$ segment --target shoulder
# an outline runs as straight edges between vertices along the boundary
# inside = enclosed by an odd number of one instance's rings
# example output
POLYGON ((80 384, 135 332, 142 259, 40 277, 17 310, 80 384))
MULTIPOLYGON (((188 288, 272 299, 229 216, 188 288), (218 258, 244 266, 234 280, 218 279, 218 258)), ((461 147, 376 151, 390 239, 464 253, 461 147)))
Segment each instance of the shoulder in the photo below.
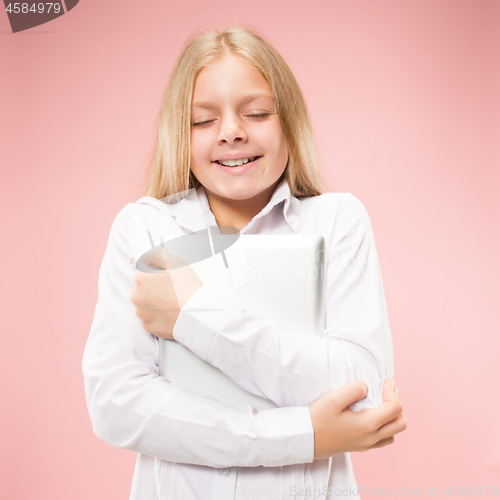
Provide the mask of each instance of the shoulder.
POLYGON ((147 204, 143 202, 144 198, 138 201, 129 203, 120 210, 114 218, 111 229, 111 235, 118 233, 122 233, 130 229, 132 223, 142 219, 137 217, 144 211, 149 211, 155 205, 151 204, 147 204))
POLYGON ((328 192, 320 195, 301 199, 302 203, 327 206, 334 207, 341 206, 354 209, 363 210, 364 208, 362 202, 351 193, 347 192, 328 192))
POLYGON ((108 246, 118 247, 134 256, 139 252, 151 248, 149 235, 151 231, 158 232, 158 221, 166 222, 175 219, 168 214, 168 210, 162 210, 162 202, 156 199, 149 197, 144 197, 135 202, 129 203, 122 208, 114 218, 110 229, 108 241, 108 246))
POLYGON ((337 211, 339 208, 344 212, 354 211, 361 212, 367 212, 361 201, 351 193, 345 192, 344 193, 338 192, 328 192, 320 195, 299 199, 302 209, 307 210, 329 209, 337 211))
POLYGON ((140 213, 153 214, 165 214, 172 215, 175 211, 175 205, 169 205, 158 199, 148 196, 146 196, 139 199, 134 203, 130 203, 130 208, 132 215, 140 213))
POLYGON ((128 229, 132 214, 132 207, 133 203, 129 203, 122 208, 114 218, 111 228, 110 234, 110 238, 115 237, 121 236, 125 236, 125 234, 128 229))
POLYGON ((162 238, 168 240, 185 233, 178 222, 179 208, 152 197, 144 197, 133 203, 129 203, 118 215, 117 218, 127 239, 131 255, 131 262, 136 262, 139 257, 156 245, 158 245, 162 238))
POLYGON ((161 201, 151 197, 143 197, 135 202, 131 202, 125 205, 118 213, 115 217, 113 224, 119 225, 128 222, 134 215, 138 213, 142 210, 160 210, 162 202, 161 201))
POLYGON ((158 218, 165 219, 169 219, 173 218, 173 213, 170 207, 158 199, 150 197, 143 197, 135 202, 128 203, 116 216, 112 225, 122 229, 127 228, 131 230, 135 227, 145 227, 152 223, 158 218))
POLYGON ((307 220, 314 219, 321 228, 327 228, 330 235, 335 232, 343 231, 347 228, 368 226, 370 223, 368 213, 362 202, 351 193, 330 192, 317 196, 301 199, 301 216, 307 220))
POLYGON ((364 225, 369 224, 369 215, 363 203, 351 193, 343 193, 342 197, 339 203, 337 213, 337 219, 339 224, 360 225, 364 225))

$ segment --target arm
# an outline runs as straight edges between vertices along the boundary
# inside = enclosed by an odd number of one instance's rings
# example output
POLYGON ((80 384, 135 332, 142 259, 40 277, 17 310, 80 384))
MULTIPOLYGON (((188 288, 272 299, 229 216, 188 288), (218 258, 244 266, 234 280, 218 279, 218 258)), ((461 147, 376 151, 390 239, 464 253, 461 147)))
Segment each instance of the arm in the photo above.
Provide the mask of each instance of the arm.
POLYGON ((249 407, 239 408, 224 404, 207 397, 196 395, 158 376, 157 338, 145 331, 129 299, 136 269, 130 262, 130 219, 133 207, 129 205, 118 214, 113 224, 99 275, 99 297, 92 326, 83 357, 83 370, 87 403, 94 430, 98 437, 114 446, 170 461, 219 467, 234 466, 276 466, 313 461, 314 436, 308 407, 282 408, 257 413, 249 407))
MULTIPOLYGON (((392 376, 392 347, 381 276, 369 217, 363 205, 353 195, 345 194, 338 203, 335 222, 327 254, 326 327, 323 336, 302 336, 278 329, 273 321, 253 313, 245 312, 234 296, 229 295, 211 303, 214 309, 225 309, 220 313, 205 314, 186 311, 181 312, 173 331, 174 338, 202 358, 218 368, 247 391, 268 398, 280 406, 299 406, 308 404, 330 391, 338 388, 355 379, 363 380, 370 386, 367 397, 354 405, 352 409, 370 408, 381 404, 384 378, 392 376)), ((202 288, 193 298, 203 293, 202 288)))

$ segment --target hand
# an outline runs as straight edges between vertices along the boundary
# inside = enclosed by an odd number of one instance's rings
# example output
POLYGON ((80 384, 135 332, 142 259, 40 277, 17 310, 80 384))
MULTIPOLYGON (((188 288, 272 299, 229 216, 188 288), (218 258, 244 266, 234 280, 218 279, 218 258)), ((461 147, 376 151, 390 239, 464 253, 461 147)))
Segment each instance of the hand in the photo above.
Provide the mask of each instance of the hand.
POLYGON ((356 412, 346 408, 351 404, 366 397, 367 385, 361 381, 353 381, 341 388, 329 392, 309 405, 309 409, 314 431, 314 458, 325 458, 342 453, 356 451, 366 451, 370 449, 383 447, 393 443, 395 439, 394 435, 407 429, 407 423, 403 413, 403 408, 392 387, 392 379, 387 379, 384 383, 383 398, 384 402, 376 408, 363 410, 356 412))
POLYGON ((134 278, 134 289, 129 298, 136 308, 135 314, 141 320, 146 331, 158 337, 173 339, 173 330, 181 309, 191 297, 203 284, 191 267, 187 265, 162 273, 151 273, 137 272, 134 278))

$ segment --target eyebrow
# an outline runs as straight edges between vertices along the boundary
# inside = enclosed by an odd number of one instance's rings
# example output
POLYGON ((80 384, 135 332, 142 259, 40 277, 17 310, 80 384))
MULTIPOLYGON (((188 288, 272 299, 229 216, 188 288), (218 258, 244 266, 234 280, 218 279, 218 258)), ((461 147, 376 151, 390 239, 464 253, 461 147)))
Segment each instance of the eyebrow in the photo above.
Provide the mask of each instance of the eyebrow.
MULTIPOLYGON (((241 99, 241 103, 246 103, 261 98, 267 98, 273 100, 273 97, 266 93, 255 93, 253 94, 249 94, 245 96, 241 99)), ((202 108, 209 109, 214 107, 213 103, 206 101, 197 101, 192 103, 192 107, 202 108)))

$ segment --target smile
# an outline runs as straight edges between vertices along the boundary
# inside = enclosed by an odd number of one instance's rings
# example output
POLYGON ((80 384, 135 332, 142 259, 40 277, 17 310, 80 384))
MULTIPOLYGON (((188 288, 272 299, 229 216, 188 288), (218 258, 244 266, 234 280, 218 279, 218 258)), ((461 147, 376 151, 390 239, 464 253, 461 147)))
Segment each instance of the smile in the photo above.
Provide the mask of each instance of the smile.
POLYGON ((234 175, 243 173, 253 168, 260 160, 263 156, 259 156, 253 158, 238 160, 225 161, 224 163, 231 163, 236 165, 224 165, 217 161, 213 161, 214 165, 223 172, 234 175))
POLYGON ((261 157, 257 156, 254 156, 256 157, 237 159, 239 160, 216 160, 216 162, 220 165, 232 167, 236 166, 240 166, 244 164, 252 162, 261 157))

